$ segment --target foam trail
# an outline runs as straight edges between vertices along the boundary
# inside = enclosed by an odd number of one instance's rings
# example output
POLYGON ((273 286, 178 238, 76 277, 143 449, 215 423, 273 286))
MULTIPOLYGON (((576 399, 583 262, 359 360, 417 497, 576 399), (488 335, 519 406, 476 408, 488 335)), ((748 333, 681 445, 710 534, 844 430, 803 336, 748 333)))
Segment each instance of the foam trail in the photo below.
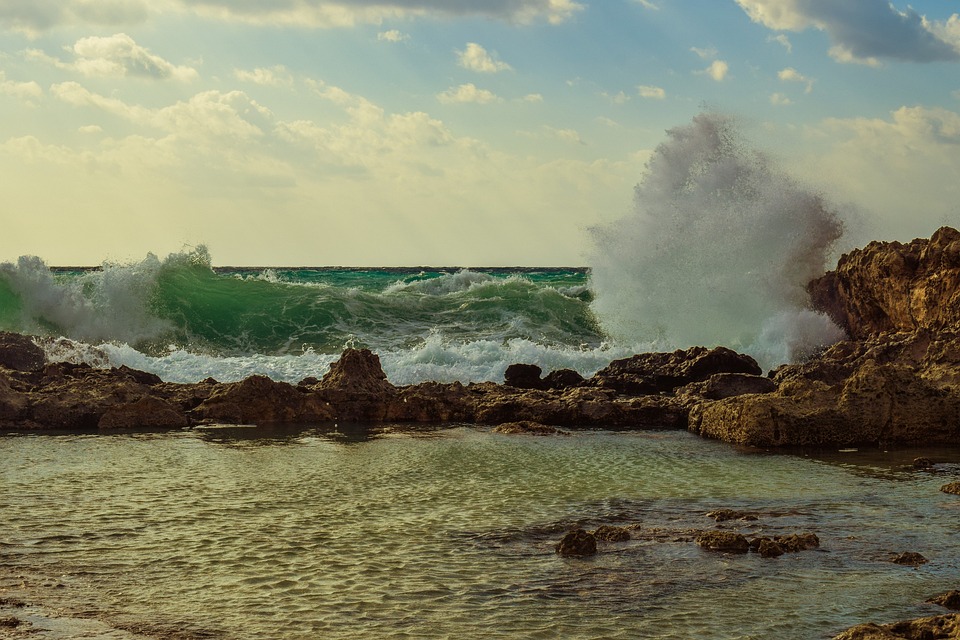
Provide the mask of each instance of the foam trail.
POLYGON ((636 344, 654 342, 662 349, 683 348, 695 345, 724 345, 750 353, 766 368, 803 357, 820 346, 842 339, 842 332, 828 318, 811 310, 805 285, 823 272, 833 243, 842 235, 843 224, 821 197, 774 168, 768 158, 745 144, 732 118, 718 113, 701 113, 690 124, 668 131, 668 140, 656 148, 642 182, 635 188, 635 208, 632 214, 612 224, 593 229, 592 284, 595 297, 592 308, 611 338, 636 344))

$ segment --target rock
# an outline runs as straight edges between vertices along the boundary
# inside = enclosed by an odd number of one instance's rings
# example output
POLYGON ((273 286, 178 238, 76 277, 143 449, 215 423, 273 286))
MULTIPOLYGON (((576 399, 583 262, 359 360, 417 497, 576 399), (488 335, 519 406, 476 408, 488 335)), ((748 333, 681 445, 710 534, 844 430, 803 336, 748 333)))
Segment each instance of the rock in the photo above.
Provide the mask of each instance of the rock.
POLYGON ((696 537, 695 541, 697 545, 709 551, 733 553, 747 553, 751 547, 744 535, 735 532, 727 531, 708 530, 700 532, 696 537))
POLYGON ((779 557, 785 553, 784 549, 777 541, 766 538, 760 538, 756 548, 757 553, 762 557, 766 558, 779 557))
POLYGON ((164 399, 150 396, 145 396, 133 402, 120 404, 108 408, 99 419, 98 430, 117 429, 149 428, 158 429, 179 429, 189 426, 189 421, 185 413, 176 405, 164 399))
POLYGON ((0 617, 0 628, 16 628, 21 626, 24 622, 24 621, 14 616, 7 616, 3 617, 0 617))
POLYGON ((45 352, 28 336, 7 332, 0 332, 0 367, 18 371, 37 371, 43 368, 46 362, 45 352))
POLYGON ((588 556, 596 554, 597 550, 596 538, 591 534, 582 529, 575 529, 564 536, 557 544, 555 548, 556 553, 565 557, 577 557, 588 556))
POLYGON ((896 564, 917 567, 929 562, 925 557, 918 553, 914 552, 903 552, 893 558, 891 561, 896 564))
POLYGON ((751 521, 755 521, 759 519, 756 512, 739 511, 730 509, 721 509, 707 512, 705 516, 711 518, 718 522, 723 522, 732 520, 751 521))
POLYGON ((773 540, 786 552, 792 553, 819 548, 820 542, 819 537, 812 533, 804 533, 802 534, 791 534, 783 536, 775 536, 773 540))
POLYGON ((938 332, 960 329, 960 232, 949 227, 942 227, 929 240, 918 239, 906 244, 895 242, 873 242, 862 249, 855 250, 841 257, 836 269, 811 282, 808 289, 814 307, 825 312, 854 339, 861 340, 886 332, 913 332, 921 328, 938 332))
POLYGON ((569 435, 568 433, 556 428, 536 422, 528 421, 518 421, 514 422, 502 423, 493 429, 493 433, 506 434, 547 435, 569 435))
POLYGON ((561 369, 550 372, 543 380, 542 383, 544 388, 561 390, 582 385, 585 381, 584 377, 576 371, 569 369, 561 369))
POLYGON ((960 482, 953 482, 944 485, 940 487, 940 491, 946 493, 960 495, 960 482))
POLYGON ((332 421, 336 417, 332 408, 315 393, 305 393, 286 383, 273 381, 265 376, 253 375, 239 382, 220 385, 214 389, 206 399, 191 412, 194 417, 207 422, 213 421, 237 424, 258 424, 332 421))
POLYGON ((598 540, 606 542, 618 542, 627 541, 631 539, 630 531, 626 528, 617 526, 607 525, 601 525, 591 534, 598 540))
POLYGON ((774 392, 777 388, 777 384, 769 378, 755 375, 740 373, 719 373, 711 376, 705 381, 690 384, 678 389, 678 393, 695 394, 707 399, 716 400, 748 394, 764 394, 774 392))
POLYGON ((922 470, 929 469, 933 468, 934 464, 929 458, 923 457, 918 457, 913 460, 912 465, 914 469, 922 470))
POLYGON ((759 376, 762 372, 755 360, 749 356, 737 353, 724 347, 709 349, 701 346, 668 353, 656 353, 640 354, 627 358, 613 361, 606 367, 597 372, 589 382, 594 386, 612 389, 625 395, 641 395, 668 392, 687 384, 705 380, 717 373, 741 373, 759 376))
POLYGON ((960 614, 949 614, 941 616, 935 616, 881 625, 870 623, 855 626, 834 637, 833 640, 949 640, 960 638, 960 614))
POLYGON ((330 369, 317 386, 318 389, 347 391, 355 393, 378 394, 395 391, 395 387, 388 381, 382 369, 379 357, 368 349, 359 349, 349 348, 344 350, 339 359, 330 365, 330 369))
POLYGON ((507 367, 504 376, 504 383, 505 385, 522 389, 541 389, 545 387, 544 383, 541 379, 542 370, 539 366, 532 364, 512 364, 507 367))
POLYGON ((960 611, 960 591, 956 590, 953 590, 929 599, 925 602, 936 604, 949 609, 960 611))

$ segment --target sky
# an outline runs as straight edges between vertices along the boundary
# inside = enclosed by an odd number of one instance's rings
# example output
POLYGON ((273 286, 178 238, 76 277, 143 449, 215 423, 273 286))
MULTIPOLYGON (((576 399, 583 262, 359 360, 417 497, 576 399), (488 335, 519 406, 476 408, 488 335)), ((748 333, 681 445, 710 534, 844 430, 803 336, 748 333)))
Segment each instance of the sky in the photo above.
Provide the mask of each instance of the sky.
POLYGON ((51 265, 88 265, 129 261, 207 246, 215 265, 582 265, 594 249, 590 229, 628 215, 647 162, 670 128, 685 126, 705 108, 736 117, 747 140, 799 181, 824 194, 850 221, 846 244, 927 237, 944 223, 960 227, 960 1, 810 0, 177 0, 0 0, 0 262, 35 254, 51 265))

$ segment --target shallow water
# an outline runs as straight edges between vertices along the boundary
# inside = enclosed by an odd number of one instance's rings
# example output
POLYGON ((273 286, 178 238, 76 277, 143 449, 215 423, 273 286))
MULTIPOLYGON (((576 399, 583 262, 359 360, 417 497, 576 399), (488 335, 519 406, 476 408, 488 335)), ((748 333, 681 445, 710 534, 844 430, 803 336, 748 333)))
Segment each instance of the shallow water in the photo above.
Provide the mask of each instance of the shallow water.
POLYGON ((852 624, 942 613, 923 599, 960 586, 960 499, 937 490, 960 474, 960 451, 849 452, 807 456, 742 451, 681 432, 579 432, 567 437, 501 436, 467 426, 429 431, 224 427, 163 434, 10 436, 0 439, 0 511, 5 515, 0 545, 7 585, 19 574, 35 587, 32 595, 63 614, 97 618, 119 628, 147 630, 158 637, 279 638, 827 638, 852 624), (748 534, 814 531, 822 548, 772 559, 706 553, 693 544, 688 530, 718 526, 703 514, 719 506, 761 511, 757 522, 729 523, 748 534), (592 559, 561 559, 552 547, 570 527, 605 524, 636 525, 639 539, 604 545, 592 559), (889 556, 906 550, 922 552, 931 562, 917 569, 891 564, 889 556), (908 463, 918 454, 940 462, 933 472, 912 470, 908 463))

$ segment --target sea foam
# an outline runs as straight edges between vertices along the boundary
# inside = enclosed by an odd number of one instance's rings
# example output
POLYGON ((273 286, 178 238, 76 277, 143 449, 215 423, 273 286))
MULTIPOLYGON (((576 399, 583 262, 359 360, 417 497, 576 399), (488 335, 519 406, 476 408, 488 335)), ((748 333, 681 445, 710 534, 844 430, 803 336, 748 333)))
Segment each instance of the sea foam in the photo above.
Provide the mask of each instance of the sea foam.
POLYGON ((842 331, 827 317, 810 309, 805 284, 824 272, 832 247, 844 231, 841 219, 822 197, 776 169, 771 159, 747 145, 733 118, 717 113, 701 113, 689 124, 668 131, 668 139, 655 150, 642 180, 635 188, 635 207, 631 214, 613 223, 594 228, 591 283, 595 297, 591 307, 610 336, 620 344, 652 345, 660 349, 723 345, 749 353, 766 368, 793 361, 843 337, 842 331))

